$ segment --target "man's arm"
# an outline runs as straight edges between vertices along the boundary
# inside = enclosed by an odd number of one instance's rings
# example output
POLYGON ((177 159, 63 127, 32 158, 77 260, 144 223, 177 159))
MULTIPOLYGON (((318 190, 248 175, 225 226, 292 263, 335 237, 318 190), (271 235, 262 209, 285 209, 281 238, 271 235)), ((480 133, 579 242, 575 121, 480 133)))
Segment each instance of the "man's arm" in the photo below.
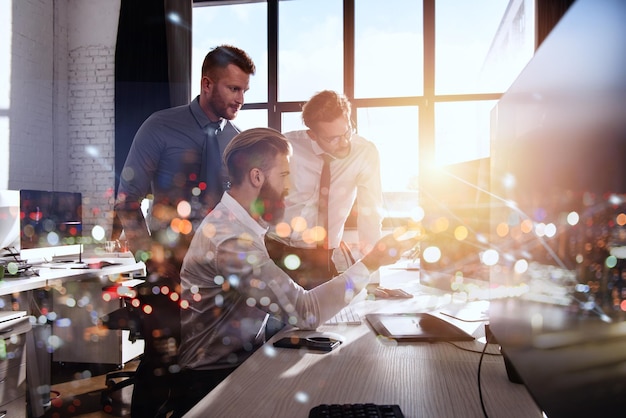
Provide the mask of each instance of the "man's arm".
MULTIPOLYGON (((224 241, 217 248, 216 267, 227 289, 235 288, 245 299, 248 306, 257 308, 282 317, 283 321, 302 329, 314 329, 329 319, 350 302, 368 283, 371 274, 381 266, 393 263, 399 259, 401 254, 415 245, 422 237, 399 241, 391 234, 382 238, 364 258, 336 277, 310 290, 306 290, 298 285, 270 259, 266 252, 244 237, 238 237, 224 241)), ((211 252, 206 240, 197 234, 187 256, 195 262, 185 264, 186 274, 211 275, 207 265, 211 263, 206 255, 211 252)))
POLYGON ((120 194, 118 194, 118 199, 115 205, 115 210, 116 216, 118 216, 123 228, 125 236, 129 246, 129 250, 138 258, 140 251, 148 251, 150 247, 150 234, 147 227, 145 219, 141 210, 141 204, 137 201, 129 201, 124 199, 120 200, 120 194))
POLYGON ((135 136, 121 174, 119 187, 115 205, 115 211, 121 222, 131 252, 137 257, 140 251, 150 251, 150 235, 147 224, 141 209, 141 202, 151 190, 151 185, 161 157, 160 141, 152 134, 157 130, 151 116, 144 122, 135 136))

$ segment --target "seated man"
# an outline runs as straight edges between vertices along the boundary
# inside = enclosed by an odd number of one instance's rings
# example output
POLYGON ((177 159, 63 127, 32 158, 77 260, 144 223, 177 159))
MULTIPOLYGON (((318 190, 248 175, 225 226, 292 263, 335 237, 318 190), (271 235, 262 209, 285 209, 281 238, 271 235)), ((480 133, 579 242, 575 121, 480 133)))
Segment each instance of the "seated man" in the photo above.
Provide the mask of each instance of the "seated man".
POLYGON ((382 198, 379 155, 376 146, 371 142, 356 134, 351 122, 351 104, 344 95, 328 90, 315 94, 303 107, 302 118, 307 129, 284 133, 294 149, 290 164, 292 186, 286 199, 285 219, 283 223, 268 233, 267 247, 272 259, 303 287, 310 289, 338 274, 334 261, 351 256, 350 249, 343 245, 342 251, 335 251, 341 247, 345 224, 356 201, 357 209, 358 254, 366 254, 381 236, 382 213, 382 198), (329 161, 328 184, 322 184, 325 160, 329 161))
POLYGON ((224 193, 221 201, 211 213, 205 217, 192 241, 181 270, 182 306, 181 314, 182 340, 179 354, 182 369, 175 399, 175 416, 181 416, 192 407, 265 342, 264 336, 265 326, 270 314, 280 318, 283 322, 304 329, 314 329, 332 317, 366 286, 371 273, 381 266, 395 262, 403 252, 416 245, 418 238, 398 242, 392 234, 382 238, 370 253, 343 273, 311 290, 306 290, 297 284, 271 260, 265 247, 264 237, 269 225, 279 222, 283 216, 285 196, 289 187, 289 162, 290 146, 283 134, 268 128, 255 128, 238 134, 226 148, 224 155, 232 186, 224 193))

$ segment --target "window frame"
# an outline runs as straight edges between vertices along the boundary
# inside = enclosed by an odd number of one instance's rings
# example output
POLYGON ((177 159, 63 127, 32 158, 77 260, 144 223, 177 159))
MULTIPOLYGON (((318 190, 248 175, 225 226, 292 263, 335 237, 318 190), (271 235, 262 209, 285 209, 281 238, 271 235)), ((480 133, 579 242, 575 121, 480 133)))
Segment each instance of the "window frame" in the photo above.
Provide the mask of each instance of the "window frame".
MULTIPOLYGON (((435 104, 444 102, 485 101, 499 100, 505 92, 469 94, 451 94, 439 95, 435 94, 435 22, 436 0, 423 0, 423 46, 424 50, 423 71, 423 96, 372 98, 354 98, 355 68, 355 0, 343 0, 343 60, 344 72, 343 77, 344 93, 352 103, 354 122, 358 128, 357 114, 359 108, 378 107, 418 106, 418 148, 419 180, 420 184, 427 179, 425 162, 435 160, 435 104)), ((282 113, 299 112, 305 101, 278 101, 278 35, 279 3, 286 0, 193 0, 194 6, 206 6, 263 2, 267 3, 268 35, 268 98, 268 102, 245 103, 242 110, 267 110, 268 127, 282 131, 282 113)))

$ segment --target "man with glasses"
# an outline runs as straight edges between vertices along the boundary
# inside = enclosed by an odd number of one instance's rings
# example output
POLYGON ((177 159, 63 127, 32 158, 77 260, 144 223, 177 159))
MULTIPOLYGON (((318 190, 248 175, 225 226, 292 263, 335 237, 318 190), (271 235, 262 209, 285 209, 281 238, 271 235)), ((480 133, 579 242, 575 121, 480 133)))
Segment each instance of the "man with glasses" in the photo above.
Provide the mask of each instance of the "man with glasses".
POLYGON ((310 289, 337 275, 338 262, 348 259, 351 265, 351 251, 342 240, 345 226, 356 200, 358 241, 355 250, 359 253, 356 257, 367 253, 381 236, 382 214, 382 199, 379 154, 373 143, 356 134, 351 119, 351 105, 345 95, 327 90, 316 94, 303 106, 302 119, 308 129, 284 133, 293 147, 293 155, 290 161, 292 184, 287 197, 284 221, 270 231, 266 243, 271 256, 278 265, 303 287, 310 289), (329 162, 330 182, 328 186, 323 184, 325 160, 329 162))

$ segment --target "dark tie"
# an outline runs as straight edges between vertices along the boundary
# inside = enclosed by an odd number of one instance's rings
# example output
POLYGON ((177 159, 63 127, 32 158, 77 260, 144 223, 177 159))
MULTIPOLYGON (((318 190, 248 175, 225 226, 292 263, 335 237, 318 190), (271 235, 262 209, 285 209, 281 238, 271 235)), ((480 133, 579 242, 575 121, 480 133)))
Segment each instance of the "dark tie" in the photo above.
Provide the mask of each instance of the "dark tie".
POLYGON ((326 233, 323 243, 320 243, 323 248, 329 249, 328 238, 328 207, 330 183, 330 163, 333 159, 329 154, 323 154, 322 157, 324 161, 321 173, 320 180, 319 200, 318 207, 318 225, 323 227, 326 233))
POLYGON ((217 137, 220 126, 220 122, 212 122, 207 125, 206 130, 207 134, 202 153, 202 158, 201 181, 206 182, 206 188, 203 193, 203 200, 208 210, 213 209, 220 199, 223 193, 223 184, 221 176, 222 158, 217 137))

